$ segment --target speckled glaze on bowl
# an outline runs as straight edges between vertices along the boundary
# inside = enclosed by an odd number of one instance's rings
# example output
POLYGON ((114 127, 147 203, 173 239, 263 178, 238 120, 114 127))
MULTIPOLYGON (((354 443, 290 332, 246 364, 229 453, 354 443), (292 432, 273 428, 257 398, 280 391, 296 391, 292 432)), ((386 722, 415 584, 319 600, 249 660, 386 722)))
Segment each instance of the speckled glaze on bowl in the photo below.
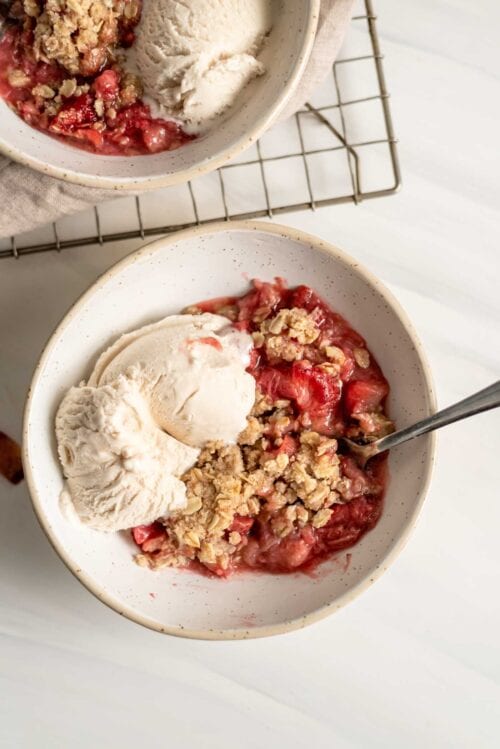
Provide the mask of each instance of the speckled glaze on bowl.
POLYGON ((171 568, 155 573, 133 564, 134 545, 127 533, 103 534, 67 523, 57 507, 62 478, 56 452, 53 423, 56 409, 67 388, 88 376, 99 353, 121 333, 175 312, 196 300, 243 293, 248 287, 247 278, 271 279, 277 275, 285 277, 289 284, 309 283, 364 336, 392 386, 388 410, 401 428, 429 414, 435 407, 430 376, 420 344, 402 309, 382 284, 352 258, 319 239, 279 225, 245 222, 220 224, 188 230, 150 244, 113 267, 88 290, 65 317, 49 341, 34 374, 24 418, 24 466, 36 514, 51 543, 72 572, 104 603, 140 624, 162 632, 194 638, 231 639, 270 635, 301 627, 340 608, 375 580, 386 568, 403 545, 421 506, 430 476, 434 447, 432 434, 395 449, 390 457, 390 481, 383 514, 377 526, 348 552, 353 556, 347 565, 345 552, 322 565, 314 577, 301 574, 275 575, 247 573, 222 581, 171 568))
POLYGON ((117 190, 137 190, 168 186, 185 182, 220 166, 252 145, 277 118, 297 86, 309 58, 313 46, 320 8, 320 0, 275 0, 274 26, 259 58, 266 64, 267 72, 247 86, 227 113, 215 122, 206 134, 174 151, 142 156, 125 157, 96 155, 65 144, 38 131, 26 124, 0 98, 0 153, 43 173, 77 184, 117 190))

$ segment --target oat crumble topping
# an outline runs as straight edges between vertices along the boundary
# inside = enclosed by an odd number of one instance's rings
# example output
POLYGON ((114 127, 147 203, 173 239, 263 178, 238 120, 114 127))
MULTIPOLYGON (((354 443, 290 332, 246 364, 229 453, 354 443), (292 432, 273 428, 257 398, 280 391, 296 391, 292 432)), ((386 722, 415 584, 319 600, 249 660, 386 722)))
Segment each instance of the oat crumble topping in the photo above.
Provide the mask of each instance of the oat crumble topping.
POLYGON ((46 62, 56 61, 71 74, 91 75, 103 68, 107 61, 110 46, 115 45, 118 38, 118 23, 125 13, 125 9, 132 6, 124 0, 42 0, 24 0, 24 8, 27 15, 36 19, 34 30, 34 50, 36 59, 46 62))

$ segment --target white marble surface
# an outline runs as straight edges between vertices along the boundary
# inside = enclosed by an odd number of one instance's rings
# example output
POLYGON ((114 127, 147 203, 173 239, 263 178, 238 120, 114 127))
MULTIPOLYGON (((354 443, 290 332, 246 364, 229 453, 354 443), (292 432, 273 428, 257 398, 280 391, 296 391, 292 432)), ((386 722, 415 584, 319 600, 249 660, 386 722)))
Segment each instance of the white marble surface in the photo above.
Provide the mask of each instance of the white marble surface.
MULTIPOLYGON (((342 748, 407 747, 494 748, 500 741, 500 610, 498 587, 500 576, 500 509, 498 484, 499 412, 490 412, 442 431, 433 483, 421 519, 404 553, 376 585, 339 614, 308 629, 274 639, 236 643, 189 642, 160 636, 118 617, 87 593, 58 560, 35 521, 25 486, 0 486, 0 746, 86 749, 91 747, 315 747, 342 748)), ((409 312, 427 348, 442 406, 497 379, 500 373, 500 269, 499 148, 500 97, 498 35, 500 8, 494 0, 378 0, 377 8, 403 168, 404 188, 398 196, 374 202, 291 216, 286 221, 341 245, 383 278, 409 312)), ((0 428, 19 438, 23 400, 40 347, 65 310, 96 276, 137 244, 68 251, 50 259, 40 256, 0 262, 0 428)))

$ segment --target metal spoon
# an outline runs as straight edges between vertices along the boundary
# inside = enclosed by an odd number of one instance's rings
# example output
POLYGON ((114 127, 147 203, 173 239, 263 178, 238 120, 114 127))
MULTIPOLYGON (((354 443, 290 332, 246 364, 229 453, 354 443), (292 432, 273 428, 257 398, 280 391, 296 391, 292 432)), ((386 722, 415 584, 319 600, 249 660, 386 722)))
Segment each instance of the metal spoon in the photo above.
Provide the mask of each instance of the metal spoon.
POLYGON ((368 444, 362 445, 343 437, 342 442, 351 452, 361 467, 364 467, 367 461, 374 456, 399 445, 414 438, 468 417, 500 406, 500 380, 486 388, 414 424, 368 444))

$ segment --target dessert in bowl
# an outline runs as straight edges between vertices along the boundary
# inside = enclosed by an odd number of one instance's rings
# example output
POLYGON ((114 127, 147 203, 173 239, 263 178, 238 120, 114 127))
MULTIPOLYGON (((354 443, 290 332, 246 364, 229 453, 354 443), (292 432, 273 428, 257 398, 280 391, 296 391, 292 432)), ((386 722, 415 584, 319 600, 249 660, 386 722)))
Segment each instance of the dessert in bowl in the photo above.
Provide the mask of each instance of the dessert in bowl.
MULTIPOLYGON (((390 457, 388 480, 383 459, 362 472, 340 446, 337 437, 348 434, 369 439, 392 428, 391 419, 401 426, 428 413, 433 407, 432 389, 419 345, 400 308, 376 280, 341 252, 294 230, 254 223, 196 229, 153 243, 113 268, 76 304, 49 342, 35 375, 25 417, 25 467, 37 514, 57 551, 87 587, 109 605, 138 622, 169 633, 201 637, 242 637, 269 634, 300 626, 339 607, 377 576, 404 540, 422 502, 432 462, 432 436, 400 449, 390 457), (135 411, 106 431, 103 419, 91 421, 103 442, 93 456, 109 469, 109 449, 130 474, 154 477, 154 450, 115 444, 118 424, 137 424, 137 396, 152 404, 139 429, 155 429, 182 446, 183 463, 163 459, 163 503, 139 502, 128 513, 138 494, 115 473, 101 513, 88 498, 89 470, 80 465, 89 443, 81 422, 82 404, 107 402, 107 415, 119 412, 110 402, 123 404, 124 396, 135 411), (165 334, 188 382, 176 384, 178 365, 157 368, 165 334), (62 490, 79 518, 70 518, 61 509, 59 498, 62 490), (192 367, 205 374, 194 389, 192 367), (165 403, 185 385, 178 404, 165 403), (57 447, 68 479, 65 492, 57 447), (249 291, 247 277, 264 279, 249 291), (56 413, 58 446, 54 439, 56 413)), ((156 480, 140 486, 155 494, 156 480)))
POLYGON ((121 189, 174 184, 215 168, 250 145, 274 121, 296 86, 311 51, 317 22, 319 0, 284 4, 281 0, 260 0, 250 4, 237 0, 191 0, 183 4, 172 0, 88 0, 76 4, 66 0, 14 0, 10 21, 0 42, 0 149, 6 154, 41 171, 82 184, 121 189))

